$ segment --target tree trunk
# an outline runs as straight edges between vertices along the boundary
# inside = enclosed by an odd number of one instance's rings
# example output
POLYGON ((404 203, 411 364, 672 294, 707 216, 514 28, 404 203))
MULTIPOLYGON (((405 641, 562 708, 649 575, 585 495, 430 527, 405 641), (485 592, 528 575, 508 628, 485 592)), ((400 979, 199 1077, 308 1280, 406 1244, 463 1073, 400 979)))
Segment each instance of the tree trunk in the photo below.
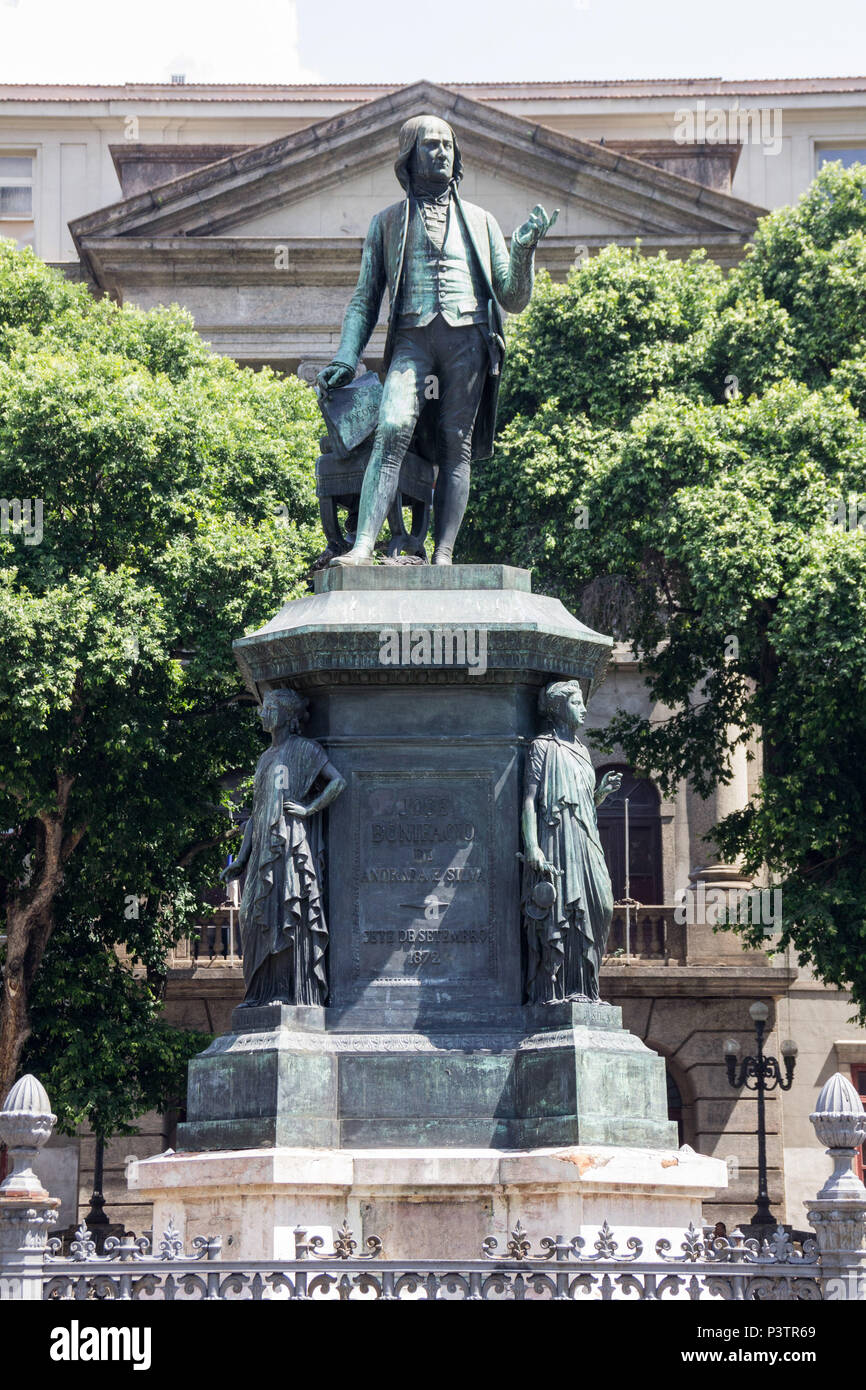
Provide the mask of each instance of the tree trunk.
POLYGON ((31 985, 53 928, 53 917, 49 913, 37 914, 32 904, 24 904, 13 899, 7 914, 7 956, 4 970, 2 1004, 0 1008, 0 1102, 5 1097, 17 1077, 23 1049, 31 1030, 28 1004, 31 985))
POLYGON ((37 839, 29 881, 8 893, 6 962, 4 967, 2 1002, 0 1006, 0 1105, 16 1079, 24 1046, 31 1031, 29 1008, 30 991, 54 927, 54 901, 63 881, 64 864, 82 837, 85 827, 78 827, 64 838, 64 828, 72 778, 58 774, 56 786, 57 811, 41 813, 36 819, 37 839))

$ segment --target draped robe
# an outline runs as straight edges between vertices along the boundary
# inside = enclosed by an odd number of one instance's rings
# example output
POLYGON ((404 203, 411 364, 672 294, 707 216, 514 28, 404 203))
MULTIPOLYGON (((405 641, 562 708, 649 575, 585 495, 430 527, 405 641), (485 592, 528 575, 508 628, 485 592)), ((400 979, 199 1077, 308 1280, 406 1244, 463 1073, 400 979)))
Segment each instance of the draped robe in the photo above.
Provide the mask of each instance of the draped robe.
POLYGON ((595 802, 595 772, 588 751, 580 744, 563 741, 553 732, 534 739, 528 754, 527 775, 537 779, 536 808, 538 846, 547 861, 559 871, 552 876, 556 899, 545 913, 532 906, 532 891, 543 877, 527 866, 524 873, 523 896, 528 948, 527 993, 529 1002, 542 1002, 579 997, 597 1000, 599 972, 613 913, 612 885, 599 838, 595 802))
POLYGON ((285 813, 285 801, 302 802, 327 763, 327 756, 318 743, 295 735, 265 751, 255 772, 250 851, 240 909, 246 1006, 278 1001, 293 1004, 324 1004, 328 986, 324 959, 328 938, 320 886, 321 824, 319 815, 311 819, 285 813))

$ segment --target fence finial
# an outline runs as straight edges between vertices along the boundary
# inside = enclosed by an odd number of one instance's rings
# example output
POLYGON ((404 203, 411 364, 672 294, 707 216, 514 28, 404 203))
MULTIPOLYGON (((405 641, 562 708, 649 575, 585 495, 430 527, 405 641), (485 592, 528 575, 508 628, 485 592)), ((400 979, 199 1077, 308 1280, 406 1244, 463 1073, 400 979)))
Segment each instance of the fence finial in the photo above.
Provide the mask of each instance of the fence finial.
POLYGON ((837 1071, 824 1085, 819 1095, 816 1107, 810 1118, 819 1141, 824 1144, 834 1163, 834 1171, 817 1195, 822 1199, 838 1199, 843 1197, 866 1198, 866 1189, 851 1167, 857 1152, 866 1138, 866 1114, 857 1091, 845 1076, 837 1071))
POLYGON ((845 1076, 838 1072, 826 1082, 819 1095, 816 1110, 809 1116, 818 1137, 825 1144, 835 1168, 813 1201, 806 1204, 809 1221, 816 1233, 821 1258, 823 1297, 828 1300, 866 1301, 866 1188, 852 1168, 857 1151, 866 1138, 866 1117, 859 1095, 845 1076))
POLYGON ((8 1197, 24 1197, 42 1200, 49 1197, 33 1167, 39 1150, 49 1138, 56 1122, 56 1116, 51 1112, 49 1098, 44 1088, 37 1078, 28 1074, 20 1078, 9 1090, 0 1113, 0 1137, 7 1145, 12 1169, 0 1186, 0 1193, 8 1197))

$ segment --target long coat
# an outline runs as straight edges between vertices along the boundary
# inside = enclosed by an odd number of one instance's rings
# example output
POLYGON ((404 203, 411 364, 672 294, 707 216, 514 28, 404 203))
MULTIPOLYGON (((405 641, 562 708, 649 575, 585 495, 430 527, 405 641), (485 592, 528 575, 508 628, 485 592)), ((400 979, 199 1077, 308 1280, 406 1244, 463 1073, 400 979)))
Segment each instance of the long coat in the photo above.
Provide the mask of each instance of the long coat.
MULTIPOLYGON (((504 355, 502 310, 519 313, 530 302, 534 276, 534 247, 520 245, 513 237, 510 255, 495 217, 474 205, 462 202, 455 188, 451 196, 474 253, 488 299, 488 329, 494 349, 473 433, 472 458, 479 461, 492 457, 501 365, 504 355)), ((385 288, 389 294, 389 315, 384 361, 386 371, 390 364, 400 310, 400 298, 411 203, 408 197, 373 216, 365 242, 358 282, 345 314, 340 345, 334 359, 355 367, 377 323, 385 288)))

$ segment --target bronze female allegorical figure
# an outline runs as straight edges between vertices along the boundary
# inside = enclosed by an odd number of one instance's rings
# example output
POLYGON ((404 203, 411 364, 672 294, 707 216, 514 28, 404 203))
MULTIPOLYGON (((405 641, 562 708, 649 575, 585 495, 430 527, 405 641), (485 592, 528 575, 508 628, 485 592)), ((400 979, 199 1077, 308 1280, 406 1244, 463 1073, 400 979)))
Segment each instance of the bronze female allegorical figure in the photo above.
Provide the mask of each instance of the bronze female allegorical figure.
POLYGON ((539 696, 539 711, 552 727, 532 742, 527 758, 522 819, 524 854, 523 912, 528 946, 526 996, 528 1003, 552 1003, 564 1000, 599 1000, 599 973, 613 912, 612 886, 598 834, 596 806, 621 785, 621 773, 606 773, 598 787, 589 753, 576 737, 586 713, 580 685, 576 680, 550 683, 539 696))
POLYGON ((504 352, 502 309, 518 312, 528 304, 532 292, 534 249, 556 220, 537 205, 513 236, 510 254, 495 218, 480 208, 461 201, 456 188, 462 176, 462 158, 451 127, 433 115, 409 119, 401 128, 395 173, 407 197, 374 216, 365 242, 358 284, 345 314, 340 345, 334 360, 317 377, 323 395, 352 381, 361 354, 375 327, 386 286, 389 293, 389 317, 384 359, 386 374, 373 445, 362 487, 357 534, 352 550, 331 559, 331 565, 367 565, 397 491, 401 465, 410 444, 439 467, 434 497, 434 564, 450 565, 455 541, 468 501, 471 459, 488 459, 492 454, 500 370, 504 352))
POLYGON ((321 825, 318 816, 347 786, 319 744, 298 734, 308 701, 289 688, 267 692, 260 710, 261 725, 271 733, 272 745, 259 760, 255 774, 252 811, 238 856, 221 875, 226 881, 247 872, 240 908, 246 1007, 274 1003, 312 1005, 324 1004, 327 996, 326 950, 328 939, 321 889, 321 825), (325 785, 308 805, 303 800, 317 781, 325 785))

